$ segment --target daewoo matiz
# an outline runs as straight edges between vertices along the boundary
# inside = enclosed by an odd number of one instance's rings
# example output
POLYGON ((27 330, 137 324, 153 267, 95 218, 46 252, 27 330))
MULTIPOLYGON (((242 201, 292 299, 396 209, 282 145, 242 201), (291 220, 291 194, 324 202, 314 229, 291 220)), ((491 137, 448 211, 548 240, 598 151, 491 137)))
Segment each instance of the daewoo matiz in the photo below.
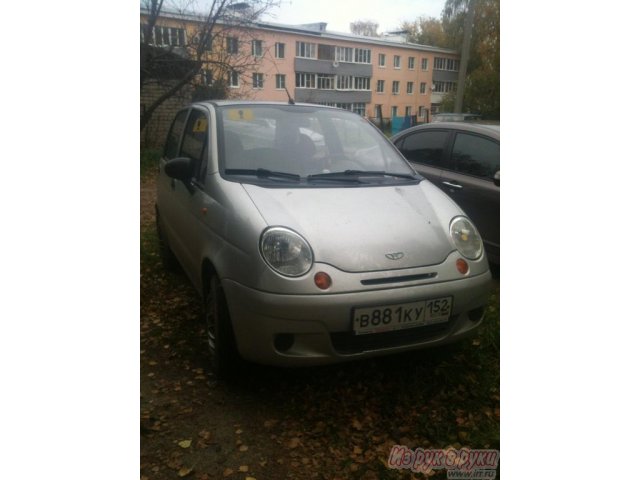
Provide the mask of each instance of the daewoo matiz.
POLYGON ((254 362, 283 366, 324 364, 428 347, 456 340, 478 327, 483 318, 492 278, 477 229, 447 195, 416 173, 387 139, 364 118, 344 110, 315 105, 222 101, 194 103, 177 114, 169 133, 160 165, 156 210, 158 231, 164 260, 171 262, 177 260, 204 299, 208 344, 219 373, 229 372, 240 357, 254 362))

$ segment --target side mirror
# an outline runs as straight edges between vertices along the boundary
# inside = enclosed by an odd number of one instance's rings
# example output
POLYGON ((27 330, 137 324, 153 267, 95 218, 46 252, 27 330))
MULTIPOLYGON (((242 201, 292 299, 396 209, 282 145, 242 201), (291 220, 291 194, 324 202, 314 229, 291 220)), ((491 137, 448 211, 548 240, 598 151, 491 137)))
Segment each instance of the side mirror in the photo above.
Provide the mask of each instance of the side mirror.
POLYGON ((494 176, 494 184, 499 187, 500 185, 500 171, 497 171, 494 176))
POLYGON ((169 177, 186 182, 191 178, 192 174, 192 159, 185 157, 180 157, 169 160, 166 164, 164 168, 165 172, 169 177))

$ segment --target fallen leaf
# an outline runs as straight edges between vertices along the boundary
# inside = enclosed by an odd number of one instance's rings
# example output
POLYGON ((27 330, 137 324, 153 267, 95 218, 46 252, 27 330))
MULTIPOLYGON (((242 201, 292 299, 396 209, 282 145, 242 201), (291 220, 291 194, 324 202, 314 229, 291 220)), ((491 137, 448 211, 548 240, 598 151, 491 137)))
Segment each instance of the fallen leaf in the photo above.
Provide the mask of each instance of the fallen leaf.
POLYGON ((239 451, 244 452, 246 452, 248 450, 248 446, 244 445, 242 445, 239 447, 239 451))
POLYGON ((178 444, 180 447, 185 449, 190 447, 191 445, 191 440, 183 440, 179 442, 178 443, 178 444))
POLYGON ((294 449, 300 446, 301 442, 299 437, 294 437, 288 442, 287 447, 291 449, 294 449))
POLYGON ((233 474, 234 472, 235 471, 230 468, 226 468, 223 473, 223 476, 226 477, 227 477, 233 474))
POLYGON ((192 473, 193 472, 193 468, 186 467, 182 467, 178 472, 178 476, 180 477, 184 477, 192 473))
POLYGON ((243 433, 243 430, 242 429, 238 429, 234 432, 237 434, 238 434, 238 435, 243 433))
POLYGON ((238 471, 241 472, 245 473, 248 472, 249 468, 249 467, 245 465, 238 467, 238 471))

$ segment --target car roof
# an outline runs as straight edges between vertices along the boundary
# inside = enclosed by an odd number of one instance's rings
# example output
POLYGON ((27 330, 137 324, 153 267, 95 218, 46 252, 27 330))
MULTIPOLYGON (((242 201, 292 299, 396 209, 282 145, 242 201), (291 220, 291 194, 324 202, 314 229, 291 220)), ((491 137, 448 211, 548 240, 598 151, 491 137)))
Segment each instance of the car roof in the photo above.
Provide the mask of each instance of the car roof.
POLYGON ((207 104, 224 107, 229 106, 238 106, 261 105, 265 106, 270 105, 285 106, 283 105, 312 107, 332 109, 336 109, 337 108, 322 105, 307 103, 296 103, 292 104, 282 101, 266 101, 244 100, 204 100, 206 101, 194 102, 194 104, 207 104))
POLYGON ((500 137, 500 126, 498 125, 477 123, 459 122, 436 122, 426 124, 418 125, 402 131, 395 135, 391 139, 392 142, 410 133, 424 130, 445 129, 477 133, 486 135, 499 141, 500 137))

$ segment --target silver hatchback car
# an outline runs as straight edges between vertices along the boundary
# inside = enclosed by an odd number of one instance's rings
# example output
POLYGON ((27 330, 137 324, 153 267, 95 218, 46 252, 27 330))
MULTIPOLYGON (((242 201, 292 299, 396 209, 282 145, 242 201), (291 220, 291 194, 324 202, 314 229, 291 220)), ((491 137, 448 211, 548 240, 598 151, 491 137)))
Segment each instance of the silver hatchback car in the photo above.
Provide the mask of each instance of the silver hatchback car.
POLYGON ((346 111, 317 105, 227 101, 196 102, 178 113, 169 132, 160 166, 156 210, 158 231, 164 258, 169 262, 177 260, 204 299, 209 349, 220 374, 228 373, 240 359, 280 366, 324 364, 422 348, 457 340, 481 325, 492 281, 481 238, 471 222, 445 193, 421 177, 378 130, 364 118, 346 111))

